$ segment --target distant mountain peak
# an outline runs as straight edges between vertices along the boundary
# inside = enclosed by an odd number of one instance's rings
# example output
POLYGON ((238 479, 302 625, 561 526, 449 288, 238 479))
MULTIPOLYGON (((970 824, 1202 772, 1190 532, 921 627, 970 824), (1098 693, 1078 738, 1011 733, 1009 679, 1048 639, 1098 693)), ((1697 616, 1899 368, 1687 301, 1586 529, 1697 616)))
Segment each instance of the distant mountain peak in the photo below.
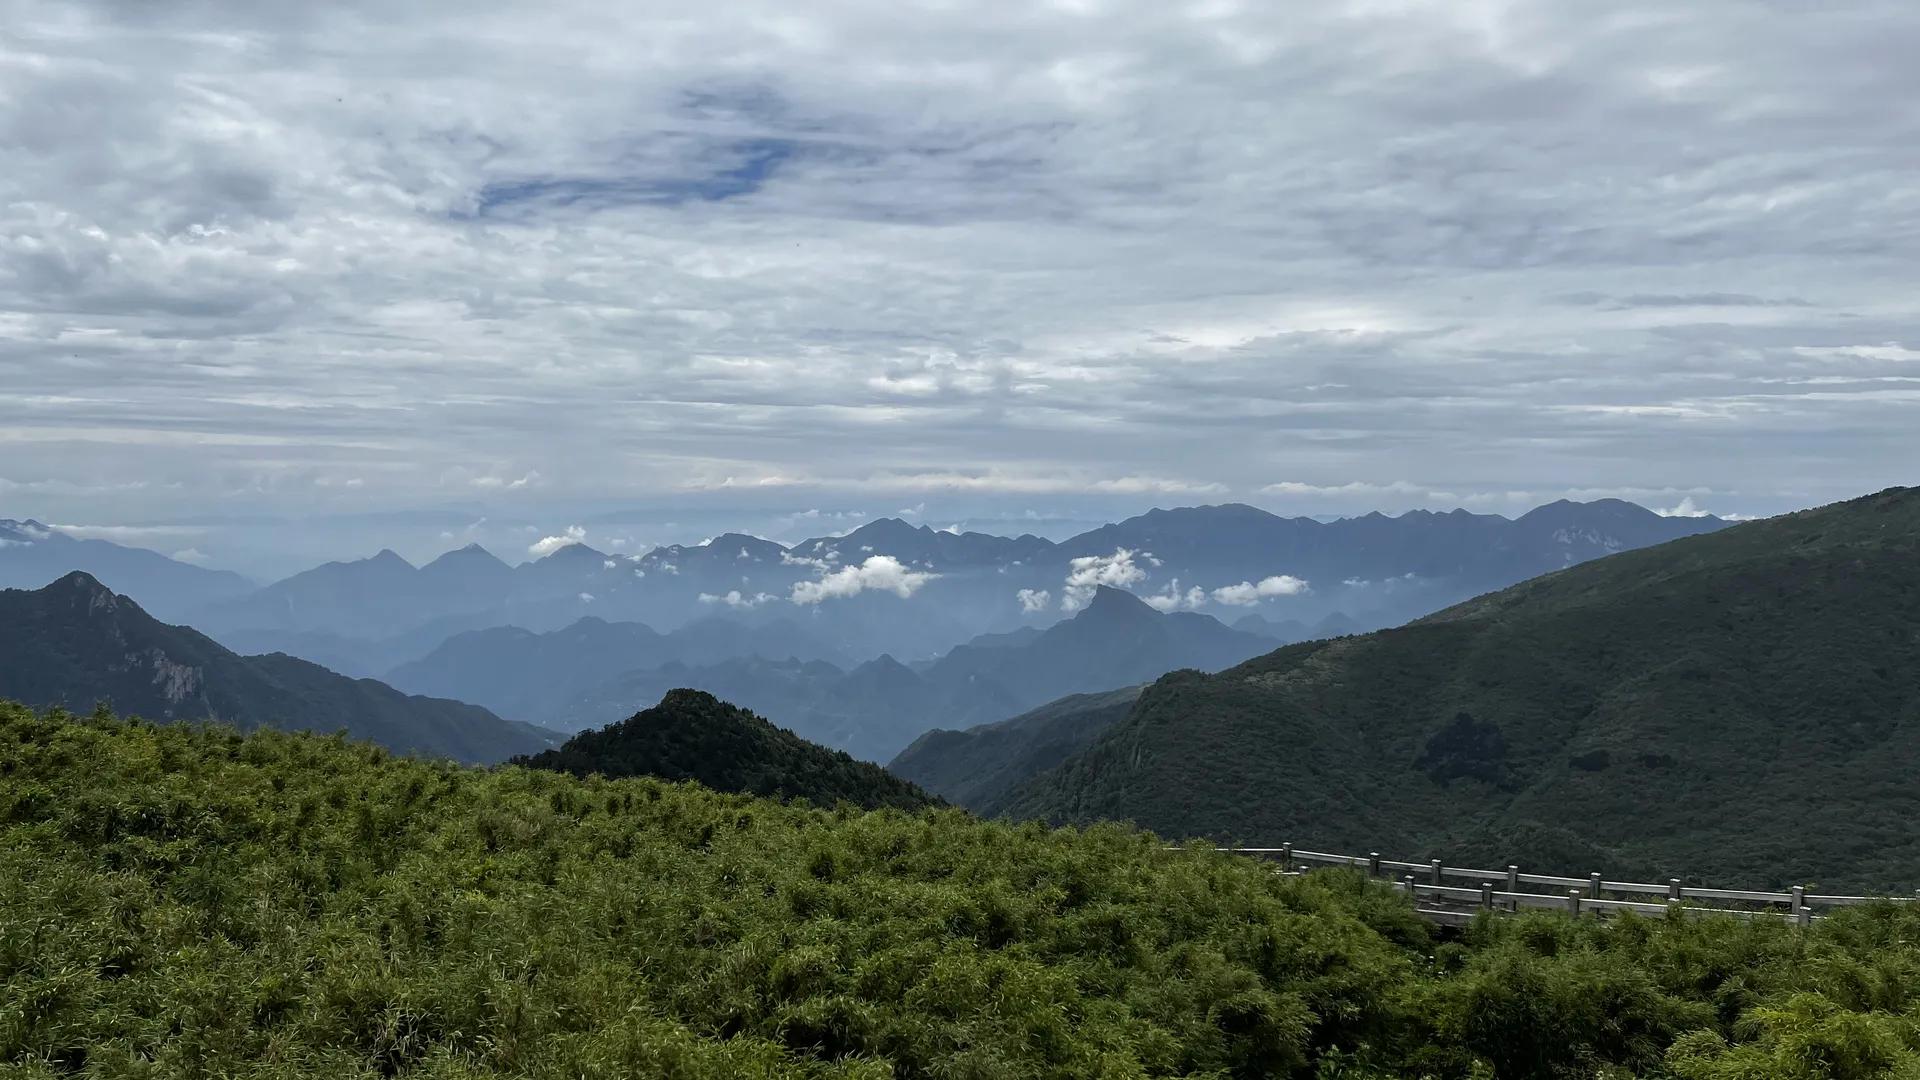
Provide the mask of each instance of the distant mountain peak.
POLYGON ((1150 606, 1130 591, 1102 585, 1096 587, 1094 595, 1086 608, 1074 617, 1096 620, 1116 618, 1139 618, 1142 614, 1151 616, 1159 614, 1150 606))
POLYGON ((89 573, 75 570, 65 575, 47 587, 49 591, 60 590, 78 591, 95 598, 113 599, 116 595, 108 588, 89 573))
POLYGON ((422 569, 429 570, 438 568, 443 569, 451 567, 467 567, 508 568, 506 563, 477 542, 444 553, 425 565, 422 569))
POLYGON ((890 537, 916 537, 929 534, 933 531, 924 525, 916 526, 897 517, 883 517, 864 523, 842 538, 848 540, 872 540, 890 537))

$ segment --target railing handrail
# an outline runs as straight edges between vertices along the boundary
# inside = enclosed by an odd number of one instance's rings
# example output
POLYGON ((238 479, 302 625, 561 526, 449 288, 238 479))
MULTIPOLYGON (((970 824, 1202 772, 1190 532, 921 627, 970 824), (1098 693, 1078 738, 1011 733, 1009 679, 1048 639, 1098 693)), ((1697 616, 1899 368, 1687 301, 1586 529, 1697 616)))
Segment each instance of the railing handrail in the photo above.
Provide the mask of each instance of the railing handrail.
POLYGON ((1920 889, 1915 896, 1832 895, 1814 894, 1799 886, 1787 892, 1690 886, 1673 877, 1665 884, 1610 880, 1595 872, 1584 878, 1520 872, 1517 866, 1494 870, 1448 866, 1441 859, 1421 863, 1383 858, 1376 852, 1358 855, 1300 849, 1289 844, 1281 847, 1219 847, 1215 851, 1279 857, 1289 873, 1295 863, 1352 866, 1375 876, 1397 876, 1406 881, 1425 875, 1426 882, 1413 882, 1417 889, 1433 896, 1482 898, 1497 886, 1504 886, 1491 894, 1497 900, 1520 906, 1560 906, 1568 904, 1569 896, 1521 890, 1519 886, 1528 885, 1575 891, 1584 903, 1598 910, 1631 910, 1649 913, 1668 913, 1675 904, 1690 900, 1721 904, 1740 903, 1786 906, 1786 912, 1760 911, 1721 907, 1688 907, 1684 910, 1713 910, 1745 916, 1775 915, 1807 922, 1813 907, 1842 907, 1884 901, 1900 903, 1920 901, 1920 889), (1605 893, 1661 896, 1665 904, 1607 898, 1605 893), (1446 880, 1478 882, 1480 888, 1462 888, 1442 884, 1446 880))

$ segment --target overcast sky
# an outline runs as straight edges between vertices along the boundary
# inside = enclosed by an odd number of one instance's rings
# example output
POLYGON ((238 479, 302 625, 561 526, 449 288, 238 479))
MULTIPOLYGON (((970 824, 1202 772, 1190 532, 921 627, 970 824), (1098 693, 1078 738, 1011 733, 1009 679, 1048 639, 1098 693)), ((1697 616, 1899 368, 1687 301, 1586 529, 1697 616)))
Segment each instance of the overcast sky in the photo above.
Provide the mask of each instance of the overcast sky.
POLYGON ((1658 507, 1762 514, 1915 480, 1920 443, 1920 8, 1909 2, 1133 3, 730 2, 718 4, 0 3, 0 514, 96 527, 174 527, 152 541, 205 554, 249 521, 324 518, 342 548, 398 511, 433 510, 422 545, 483 519, 548 533, 597 513, 630 516, 634 541, 682 539, 732 515, 744 528, 806 536, 823 517, 919 509, 931 523, 1090 520, 1159 505, 1240 500, 1295 514, 1455 506, 1510 512, 1561 495, 1619 494, 1658 507))

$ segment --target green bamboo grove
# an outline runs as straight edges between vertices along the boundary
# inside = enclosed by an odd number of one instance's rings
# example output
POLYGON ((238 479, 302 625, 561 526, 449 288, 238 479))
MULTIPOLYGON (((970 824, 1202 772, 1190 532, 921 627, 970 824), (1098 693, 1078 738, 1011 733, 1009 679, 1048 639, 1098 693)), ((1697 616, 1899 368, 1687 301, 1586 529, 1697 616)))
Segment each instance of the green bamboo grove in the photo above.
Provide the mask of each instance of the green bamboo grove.
POLYGON ((1851 910, 1811 930, 1717 918, 1580 924, 1550 914, 1486 922, 1454 935, 1428 929, 1392 891, 1343 872, 1283 880, 1258 863, 1196 849, 1168 851, 1152 835, 1111 824, 1073 831, 982 821, 954 809, 857 811, 718 794, 693 785, 573 776, 518 767, 481 770, 406 758, 344 739, 50 714, 0 704, 0 1074, 10 1077, 609 1077, 991 1080, 1025 1077, 1670 1077, 1682 1080, 1920 1077, 1920 915, 1888 905, 1851 910))

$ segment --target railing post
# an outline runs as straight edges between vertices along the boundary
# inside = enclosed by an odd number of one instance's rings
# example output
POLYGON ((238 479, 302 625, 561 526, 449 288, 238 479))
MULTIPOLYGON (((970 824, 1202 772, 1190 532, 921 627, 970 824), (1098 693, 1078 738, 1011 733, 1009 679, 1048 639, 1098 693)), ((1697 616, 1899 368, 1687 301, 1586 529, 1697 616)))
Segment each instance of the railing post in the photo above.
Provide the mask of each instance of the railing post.
POLYGON ((1678 920, 1682 915, 1684 909, 1682 903, 1677 899, 1670 898, 1667 903, 1667 917, 1671 920, 1678 920))
POLYGON ((1481 892, 1480 905, 1483 910, 1491 911, 1493 908, 1493 894, 1494 888, 1492 883, 1483 882, 1481 886, 1481 892))
POLYGON ((1292 852, 1293 846, 1291 842, 1284 842, 1281 848, 1281 855, 1282 873, 1291 872, 1293 863, 1292 852))
POLYGON ((1805 902, 1806 892, 1805 886, 1791 886, 1791 901, 1793 913, 1796 923, 1803 928, 1809 926, 1811 913, 1805 902))
POLYGON ((1415 892, 1415 880, 1413 874, 1405 874, 1402 884, 1410 900, 1417 908, 1417 896, 1415 892))
POLYGON ((1682 899, 1682 886, 1681 879, 1677 878, 1670 878, 1669 883, 1669 899, 1676 902, 1682 899))
POLYGON ((1577 919, 1581 914, 1581 899, 1580 892, 1576 889, 1571 889, 1568 893, 1568 910, 1570 915, 1577 919))
MULTIPOLYGON (((1506 891, 1510 893, 1517 893, 1519 889, 1519 869, 1517 865, 1509 864, 1507 868, 1507 884, 1506 891)), ((1509 912, 1517 912, 1519 904, 1518 899, 1509 899, 1507 903, 1509 912)))
POLYGON ((1601 875, 1597 872, 1589 874, 1589 891, 1588 895, 1592 898, 1598 899, 1601 893, 1603 884, 1601 875))
POLYGON ((1381 872, 1381 857, 1380 853, 1376 851, 1371 851, 1368 857, 1368 872, 1370 877, 1379 877, 1381 872))
POLYGON ((1442 861, 1439 859, 1432 859, 1431 866, 1432 884, 1437 885, 1442 884, 1442 861))

